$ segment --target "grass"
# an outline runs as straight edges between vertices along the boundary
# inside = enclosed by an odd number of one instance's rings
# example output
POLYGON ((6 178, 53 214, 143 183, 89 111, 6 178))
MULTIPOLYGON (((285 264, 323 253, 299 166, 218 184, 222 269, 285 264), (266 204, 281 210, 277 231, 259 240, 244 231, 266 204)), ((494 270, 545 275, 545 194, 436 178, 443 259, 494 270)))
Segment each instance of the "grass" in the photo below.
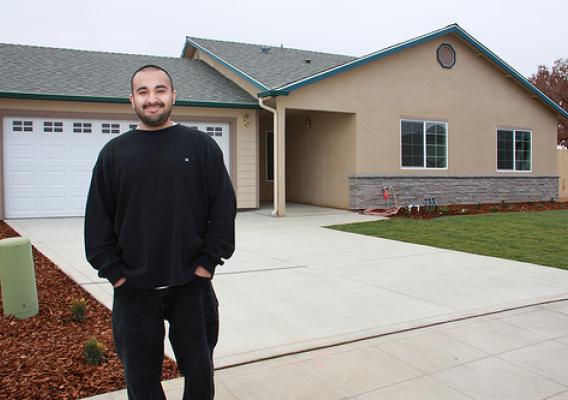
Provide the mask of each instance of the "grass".
POLYGON ((383 238, 496 257, 526 262, 564 269, 568 269, 568 210, 525 212, 516 212, 442 217, 429 220, 402 218, 394 218, 389 220, 330 226, 329 228, 383 238))

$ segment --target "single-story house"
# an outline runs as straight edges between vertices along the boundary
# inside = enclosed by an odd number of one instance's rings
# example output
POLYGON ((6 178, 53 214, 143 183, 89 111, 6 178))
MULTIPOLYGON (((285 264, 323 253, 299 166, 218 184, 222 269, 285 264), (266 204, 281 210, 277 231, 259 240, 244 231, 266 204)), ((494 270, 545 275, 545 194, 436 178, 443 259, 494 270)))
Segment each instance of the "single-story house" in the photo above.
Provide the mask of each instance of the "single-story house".
POLYGON ((105 142, 136 124, 136 117, 128 102, 130 74, 142 64, 159 64, 171 72, 178 95, 173 115, 175 122, 196 126, 213 137, 221 146, 236 192, 239 209, 253 209, 268 201, 274 204, 274 215, 284 215, 287 201, 347 209, 359 209, 383 204, 382 187, 391 187, 401 205, 420 204, 433 197, 437 204, 550 200, 558 198, 559 186, 556 164, 556 137, 558 117, 568 117, 568 113, 455 23, 441 29, 361 57, 355 57, 287 48, 187 37, 180 58, 124 54, 0 44, 0 126, 2 161, 0 168, 0 218, 82 216, 91 169, 98 152, 105 142))

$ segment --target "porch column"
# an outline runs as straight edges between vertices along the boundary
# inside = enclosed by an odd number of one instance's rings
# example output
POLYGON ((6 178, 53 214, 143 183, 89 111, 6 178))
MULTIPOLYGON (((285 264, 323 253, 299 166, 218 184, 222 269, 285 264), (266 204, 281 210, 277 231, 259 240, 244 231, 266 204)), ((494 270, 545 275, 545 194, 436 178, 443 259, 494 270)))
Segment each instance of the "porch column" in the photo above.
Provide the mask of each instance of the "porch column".
POLYGON ((274 126, 274 209, 276 212, 276 216, 284 216, 286 212, 286 151, 286 128, 285 124, 286 114, 286 108, 282 106, 279 106, 277 101, 276 108, 277 112, 275 117, 274 126))

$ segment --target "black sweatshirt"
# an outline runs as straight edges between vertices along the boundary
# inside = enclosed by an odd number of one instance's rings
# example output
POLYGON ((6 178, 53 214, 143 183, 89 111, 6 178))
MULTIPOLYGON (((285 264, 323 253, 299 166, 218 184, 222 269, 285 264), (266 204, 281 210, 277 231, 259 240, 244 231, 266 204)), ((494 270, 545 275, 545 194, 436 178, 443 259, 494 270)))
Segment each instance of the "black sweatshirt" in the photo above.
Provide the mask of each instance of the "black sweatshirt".
POLYGON ((234 226, 236 207, 234 190, 224 164, 221 148, 207 134, 181 125, 175 125, 158 131, 131 130, 108 142, 100 152, 94 168, 86 207, 85 222, 85 247, 87 259, 100 275, 114 284, 123 275, 134 287, 145 288, 181 285, 193 279, 195 269, 199 264, 213 274, 216 266, 232 255, 235 241, 234 226))

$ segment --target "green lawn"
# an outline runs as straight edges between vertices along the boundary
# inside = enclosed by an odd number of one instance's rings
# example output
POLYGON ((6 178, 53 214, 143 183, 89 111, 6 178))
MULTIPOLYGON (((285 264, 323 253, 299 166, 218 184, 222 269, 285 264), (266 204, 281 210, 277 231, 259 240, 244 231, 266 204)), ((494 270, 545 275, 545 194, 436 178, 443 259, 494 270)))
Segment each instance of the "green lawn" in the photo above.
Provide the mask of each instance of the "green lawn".
POLYGON ((559 268, 568 269, 568 209, 557 211, 496 213, 483 215, 449 216, 426 220, 403 218, 394 218, 389 220, 330 226, 332 229, 390 239, 491 256, 527 262, 559 268))

